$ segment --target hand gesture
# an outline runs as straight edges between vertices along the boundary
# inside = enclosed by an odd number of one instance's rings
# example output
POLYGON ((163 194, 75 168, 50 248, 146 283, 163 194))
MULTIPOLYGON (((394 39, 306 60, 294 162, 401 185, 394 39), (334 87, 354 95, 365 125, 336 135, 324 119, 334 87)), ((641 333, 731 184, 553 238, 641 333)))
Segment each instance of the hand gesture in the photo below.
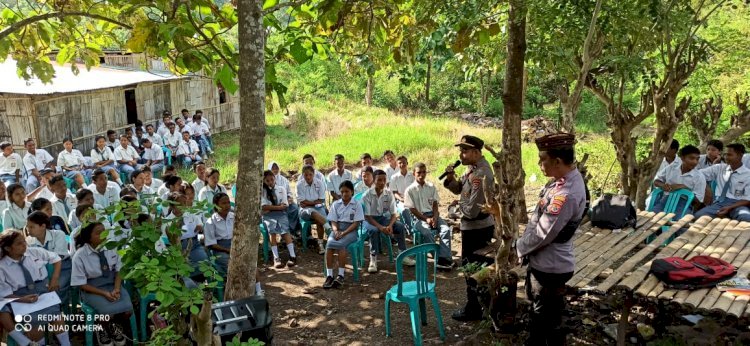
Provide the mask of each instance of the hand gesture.
POLYGON ((113 297, 114 297, 118 300, 120 299, 121 295, 121 290, 119 289, 114 289, 111 293, 113 297))
POLYGON ((32 295, 27 295, 23 297, 18 300, 19 302, 28 303, 35 303, 38 299, 38 295, 36 294, 30 294, 32 295))
POLYGON ((48 292, 52 292, 57 291, 60 287, 58 280, 50 280, 49 284, 48 285, 48 292))
POLYGON ((338 231, 334 231, 334 239, 336 240, 340 240, 343 236, 343 232, 338 231))
POLYGON ((105 292, 103 296, 109 301, 112 302, 119 300, 115 298, 112 292, 105 292))
POLYGON ((723 207, 717 212, 717 216, 720 217, 724 217, 728 216, 731 211, 731 208, 727 207, 723 207))

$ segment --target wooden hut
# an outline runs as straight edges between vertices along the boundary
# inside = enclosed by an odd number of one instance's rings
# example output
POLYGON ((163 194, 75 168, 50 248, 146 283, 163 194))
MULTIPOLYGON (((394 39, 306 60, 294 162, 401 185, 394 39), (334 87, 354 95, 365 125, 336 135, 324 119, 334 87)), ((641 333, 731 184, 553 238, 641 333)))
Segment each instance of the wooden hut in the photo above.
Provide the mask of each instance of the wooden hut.
MULTIPOLYGON (((78 76, 72 73, 69 65, 62 66, 54 65, 55 75, 51 83, 45 84, 37 79, 26 81, 18 77, 16 70, 16 62, 10 59, 0 64, 0 75, 3 81, 0 85, 0 141, 9 141, 21 150, 24 139, 35 138, 39 147, 48 149, 55 156, 62 148, 62 138, 72 137, 76 148, 86 155, 94 145, 94 137, 111 129, 119 131, 140 119, 145 125, 159 123, 163 110, 170 110, 176 117, 182 109, 188 109, 192 113, 199 108, 208 119, 214 133, 239 128, 239 98, 223 92, 211 79, 194 76, 176 76, 168 72, 155 70, 145 71, 133 68, 135 63, 119 56, 104 57, 104 65, 87 70, 81 65, 78 76), (107 65, 110 61, 121 66, 107 65)), ((136 54, 128 58, 133 60, 140 59, 136 54)))

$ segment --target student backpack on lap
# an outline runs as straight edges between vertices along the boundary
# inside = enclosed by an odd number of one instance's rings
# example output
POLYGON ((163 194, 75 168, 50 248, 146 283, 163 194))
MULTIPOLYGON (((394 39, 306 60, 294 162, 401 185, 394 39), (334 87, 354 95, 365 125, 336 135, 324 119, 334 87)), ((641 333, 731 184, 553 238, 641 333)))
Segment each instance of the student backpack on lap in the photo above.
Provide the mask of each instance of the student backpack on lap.
POLYGON ((736 274, 737 268, 725 261, 711 256, 695 256, 688 260, 685 260, 679 257, 670 257, 661 259, 657 259, 652 262, 650 272, 662 281, 667 287, 677 289, 694 289, 712 287, 718 283, 731 277, 736 274))
POLYGON ((636 211, 629 197, 622 195, 605 194, 592 203, 590 218, 592 226, 604 229, 622 229, 628 227, 636 227, 636 211))

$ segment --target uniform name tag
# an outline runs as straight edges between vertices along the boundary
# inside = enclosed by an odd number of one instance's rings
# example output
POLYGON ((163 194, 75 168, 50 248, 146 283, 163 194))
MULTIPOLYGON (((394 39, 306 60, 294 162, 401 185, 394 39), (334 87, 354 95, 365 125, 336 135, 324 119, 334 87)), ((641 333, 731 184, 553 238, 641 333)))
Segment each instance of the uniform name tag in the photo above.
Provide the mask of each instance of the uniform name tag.
POLYGON ((354 219, 354 217, 355 215, 353 211, 351 214, 350 212, 350 221, 353 221, 354 219))

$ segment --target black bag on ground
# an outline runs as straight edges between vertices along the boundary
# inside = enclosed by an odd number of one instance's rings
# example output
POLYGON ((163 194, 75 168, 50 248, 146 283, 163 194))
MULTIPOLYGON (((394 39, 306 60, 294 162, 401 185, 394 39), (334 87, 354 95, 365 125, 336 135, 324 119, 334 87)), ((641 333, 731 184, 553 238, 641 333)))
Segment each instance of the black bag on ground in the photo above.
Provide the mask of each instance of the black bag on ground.
POLYGON ((268 302, 265 297, 255 296, 239 300, 221 302, 212 305, 212 318, 214 326, 213 332, 221 337, 222 344, 226 344, 232 340, 236 334, 240 334, 240 341, 246 341, 250 338, 258 339, 268 345, 272 343, 273 337, 271 329, 272 321, 268 302))
POLYGON ((622 195, 605 194, 594 201, 591 210, 591 215, 590 217, 592 226, 607 229, 622 229, 628 227, 636 227, 636 210, 628 196, 622 195))

